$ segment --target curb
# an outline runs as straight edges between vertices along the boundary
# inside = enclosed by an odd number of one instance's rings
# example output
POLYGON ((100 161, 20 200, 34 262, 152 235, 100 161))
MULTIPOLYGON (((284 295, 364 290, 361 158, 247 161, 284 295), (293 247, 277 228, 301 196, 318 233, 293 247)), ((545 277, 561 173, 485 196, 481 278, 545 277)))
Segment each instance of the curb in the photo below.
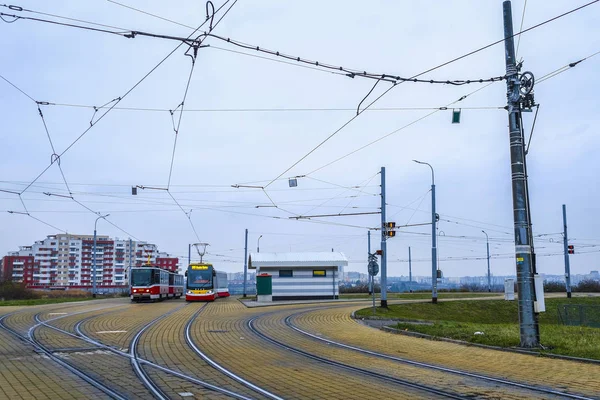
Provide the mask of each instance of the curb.
POLYGON ((600 361, 598 360, 583 358, 562 355, 550 353, 544 353, 515 348, 507 348, 501 347, 468 342, 454 339, 433 336, 416 332, 404 331, 394 328, 385 326, 378 329, 385 331, 385 332, 430 340, 447 342, 461 345, 481 348, 491 350, 496 350, 534 356, 566 360, 600 365, 600 361))

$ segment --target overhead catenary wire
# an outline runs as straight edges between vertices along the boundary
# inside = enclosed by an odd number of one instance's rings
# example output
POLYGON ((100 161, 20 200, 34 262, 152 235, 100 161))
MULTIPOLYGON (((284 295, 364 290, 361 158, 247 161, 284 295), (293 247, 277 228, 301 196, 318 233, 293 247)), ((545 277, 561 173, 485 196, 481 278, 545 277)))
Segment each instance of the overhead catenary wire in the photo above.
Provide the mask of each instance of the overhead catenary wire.
MULTIPOLYGON (((383 97, 399 84, 406 82, 460 60, 468 57, 503 42, 509 38, 503 38, 501 39, 479 48, 443 63, 428 69, 409 78, 398 82, 386 90, 362 110, 361 110, 339 128, 320 142, 307 153, 280 174, 265 186, 266 188, 276 180, 285 174, 309 156, 341 131, 352 122, 366 110, 383 97)), ((564 13, 535 25, 512 35, 512 37, 525 33, 577 11, 596 3, 600 1, 600 0, 595 0, 564 13)), ((485 87, 494 82, 493 81, 486 85, 485 87)), ((214 37, 217 35, 213 35, 210 37, 214 37)), ((458 101, 462 101, 461 97, 458 101)))
MULTIPOLYGON (((52 161, 50 165, 45 168, 21 193, 23 193, 34 183, 51 167, 53 163, 61 157, 67 152, 82 138, 101 120, 111 111, 113 110, 115 106, 133 91, 149 76, 157 69, 173 54, 186 42, 182 42, 178 45, 157 64, 120 97, 117 97, 113 104, 94 122, 90 122, 90 126, 83 131, 77 138, 60 153, 56 159, 52 161)), ((189 40, 194 34, 203 27, 209 19, 207 19, 193 32, 188 37, 189 40)), ((228 0, 214 13, 216 13, 230 1, 228 0)))
MULTIPOLYGON (((248 108, 189 108, 181 111, 185 113, 193 112, 196 113, 262 113, 303 112, 338 112, 355 111, 355 108, 326 107, 314 108, 316 107, 286 108, 248 108)), ((380 107, 382 108, 373 107, 367 111, 403 112, 437 110, 444 111, 448 108, 438 107, 380 107)), ((132 107, 114 107, 113 110, 127 111, 150 112, 158 112, 160 113, 174 111, 166 108, 132 107)), ((107 107, 96 107, 92 105, 65 103, 44 102, 46 106, 68 107, 77 108, 101 109, 107 107)), ((462 110, 478 110, 482 111, 491 110, 504 110, 506 106, 475 106, 471 107, 461 107, 462 110)))
MULTIPOLYGON (((525 18, 526 9, 527 5, 527 0, 525 0, 524 3, 523 10, 522 14, 520 27, 519 31, 522 31, 525 18)), ((516 51, 516 56, 518 56, 521 38, 520 34, 518 37, 516 51)))

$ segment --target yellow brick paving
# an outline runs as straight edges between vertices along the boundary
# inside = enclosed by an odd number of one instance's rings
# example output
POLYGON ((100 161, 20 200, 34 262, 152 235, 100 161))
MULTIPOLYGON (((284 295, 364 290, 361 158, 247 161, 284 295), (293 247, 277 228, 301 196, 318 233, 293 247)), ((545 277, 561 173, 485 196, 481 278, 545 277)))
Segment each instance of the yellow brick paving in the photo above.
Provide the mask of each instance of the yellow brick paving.
POLYGON ((81 325, 81 329, 84 334, 107 345, 128 351, 130 344, 134 337, 142 327, 158 317, 183 305, 185 303, 181 301, 172 300, 156 303, 139 303, 131 304, 124 310, 97 317, 85 322, 81 325))
POLYGON ((285 317, 293 312, 285 310, 268 315, 257 320, 255 326, 262 332, 280 342, 318 356, 325 357, 344 364, 361 367, 384 375, 406 380, 440 390, 449 390, 461 396, 468 397, 512 399, 516 400, 524 398, 535 399, 545 399, 549 395, 540 395, 527 390, 499 387, 495 384, 480 380, 403 364, 359 353, 314 340, 291 329, 285 323, 285 317))
POLYGON ((388 333, 359 324, 350 317, 350 313, 361 307, 351 306, 349 307, 315 311, 299 316, 294 322, 299 328, 332 340, 378 352, 409 359, 526 383, 536 385, 557 388, 596 398, 600 395, 600 365, 540 357, 474 347, 410 337, 388 333))
POLYGON ((83 380, 44 356, 37 354, 32 347, 19 340, 4 330, 0 329, 0 398, 5 399, 80 399, 87 398, 104 399, 108 398, 105 394, 83 380))
POLYGON ((41 344, 54 354, 78 369, 83 371, 108 387, 130 398, 149 398, 151 394, 138 379, 132 368, 129 360, 106 350, 100 349, 82 340, 57 331, 45 326, 35 328, 34 336, 41 344))
MULTIPOLYGON (((208 383, 248 397, 261 398, 262 396, 223 374, 208 364, 200 357, 195 354, 185 341, 185 326, 190 319, 205 303, 190 303, 190 304, 158 322, 147 331, 143 335, 138 346, 140 356, 158 364, 196 378, 208 383)), ((167 375, 154 374, 161 388, 168 388, 172 393, 187 392, 207 398, 228 398, 218 393, 167 375)), ((150 367, 146 371, 153 371, 150 367)))
MULTIPOLYGON (((403 399, 426 398, 436 398, 432 394, 394 385, 387 385, 375 379, 324 364, 290 352, 273 345, 255 336, 248 328, 245 318, 272 310, 254 309, 249 310, 235 300, 221 300, 208 305, 200 315, 193 327, 193 337, 198 346, 210 357, 221 365, 257 385, 286 399, 333 399, 372 398, 376 392, 378 397, 403 399)), ((294 310, 299 307, 289 307, 294 310)))

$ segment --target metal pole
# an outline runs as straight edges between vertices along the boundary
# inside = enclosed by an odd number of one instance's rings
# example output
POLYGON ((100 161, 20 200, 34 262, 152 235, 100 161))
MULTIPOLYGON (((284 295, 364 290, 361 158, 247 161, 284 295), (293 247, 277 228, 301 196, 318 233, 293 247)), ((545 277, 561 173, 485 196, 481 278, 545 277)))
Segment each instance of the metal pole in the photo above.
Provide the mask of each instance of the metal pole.
POLYGON ((191 244, 188 244, 188 267, 191 263, 191 244))
POLYGON ((534 311, 535 296, 533 274, 531 232, 528 218, 529 212, 529 206, 527 202, 527 179, 524 167, 525 160, 523 139, 520 124, 520 83, 516 64, 513 33, 512 12, 510 0, 505 0, 503 4, 503 11, 505 46, 505 56, 507 83, 507 91, 509 126, 513 203, 518 299, 518 308, 520 327, 520 346, 528 348, 539 347, 539 329, 537 315, 534 311))
POLYGON ((431 170, 432 176, 432 183, 431 187, 432 197, 432 259, 432 303, 437 303, 437 264, 436 266, 437 258, 436 231, 436 227, 437 217, 435 206, 435 188, 434 169, 429 163, 423 162, 416 160, 412 160, 419 164, 423 164, 428 166, 431 170))
POLYGON ((257 241, 257 253, 259 253, 259 245, 260 239, 261 239, 263 235, 260 235, 257 241))
POLYGON ((381 167, 381 248, 382 252, 381 261, 381 277, 380 281, 381 291, 381 307, 387 308, 387 246, 386 242, 387 238, 387 231, 385 226, 386 218, 385 182, 385 167, 381 167))
POLYGON ((106 214, 106 215, 96 218, 94 226, 93 247, 93 253, 92 257, 93 269, 92 294, 93 298, 96 298, 96 241, 97 223, 99 219, 103 219, 110 215, 111 214, 106 214))
POLYGON ((488 292, 491 292, 491 283, 490 266, 490 262, 489 243, 489 238, 487 233, 483 230, 482 231, 486 236, 487 257, 487 267, 488 287, 488 292))
POLYGON ((563 218, 564 236, 563 234, 564 249, 565 269, 566 289, 568 298, 571 298, 571 288, 570 265, 570 261, 568 251, 568 245, 567 224, 566 209, 566 205, 562 205, 563 218))
POLYGON ((436 232, 436 220, 435 197, 435 187, 433 173, 433 167, 432 170, 432 184, 431 188, 432 192, 432 303, 437 303, 438 294, 437 293, 437 255, 436 232))
MULTIPOLYGON (((368 232, 368 261, 371 254, 371 240, 370 229, 368 232)), ((373 290, 373 278, 371 274, 367 274, 369 275, 369 294, 372 294, 373 290)))
POLYGON ((245 229, 245 248, 244 265, 244 269, 243 290, 243 298, 247 297, 246 288, 247 280, 247 276, 248 256, 248 229, 245 229))
POLYGON ((411 255, 411 248, 409 245, 408 249, 409 255, 409 292, 413 293, 412 292, 412 288, 411 290, 412 284, 412 274, 411 255))
MULTIPOLYGON (((93 267, 92 286, 93 284, 92 290, 92 294, 93 298, 96 298, 96 224, 95 224, 93 240, 93 250, 92 259, 93 267)), ((96 222, 97 224, 97 220, 96 218, 96 222)))
POLYGON ((131 275, 132 261, 132 241, 130 237, 129 242, 129 275, 131 275))

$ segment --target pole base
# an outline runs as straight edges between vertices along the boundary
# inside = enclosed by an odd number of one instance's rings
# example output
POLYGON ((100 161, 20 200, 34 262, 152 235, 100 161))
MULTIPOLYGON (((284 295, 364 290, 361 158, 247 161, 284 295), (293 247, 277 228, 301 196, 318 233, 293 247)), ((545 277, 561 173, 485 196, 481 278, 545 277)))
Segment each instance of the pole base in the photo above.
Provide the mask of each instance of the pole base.
POLYGON ((433 304, 437 304, 437 299, 438 301, 437 297, 432 297, 432 302, 433 304))
POLYGON ((567 298, 571 298, 572 297, 571 292, 568 292, 567 294, 567 298))
POLYGON ((243 298, 246 298, 248 296, 245 294, 243 294, 243 298))
POLYGON ((96 294, 94 292, 92 295, 93 298, 96 298, 96 294))
POLYGON ((384 308, 388 308, 388 305, 387 300, 381 300, 381 307, 384 308))

